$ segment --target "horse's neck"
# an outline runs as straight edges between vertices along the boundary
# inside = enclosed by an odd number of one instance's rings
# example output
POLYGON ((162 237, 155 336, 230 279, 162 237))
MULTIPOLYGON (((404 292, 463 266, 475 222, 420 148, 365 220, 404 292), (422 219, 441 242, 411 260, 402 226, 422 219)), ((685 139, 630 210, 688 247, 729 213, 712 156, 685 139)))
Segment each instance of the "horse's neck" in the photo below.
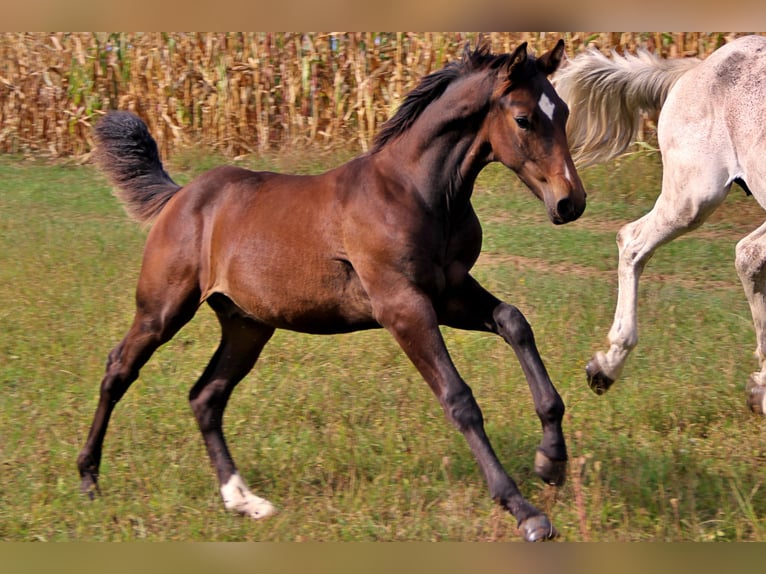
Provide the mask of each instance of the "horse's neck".
POLYGON ((486 159, 481 157, 482 153, 475 134, 463 133, 459 138, 452 134, 442 134, 438 137, 427 141, 406 135, 393 142, 379 153, 385 164, 388 176, 401 179, 403 186, 419 194, 423 202, 435 212, 458 210, 462 211, 470 200, 476 177, 486 163, 486 159))
POLYGON ((487 110, 487 103, 476 96, 482 90, 478 85, 467 83, 458 89, 446 93, 422 113, 409 130, 388 144, 382 152, 389 154, 396 169, 402 172, 417 189, 426 203, 436 210, 444 208, 462 210, 469 201, 476 178, 481 170, 487 163, 488 147, 482 143, 482 126, 487 110))

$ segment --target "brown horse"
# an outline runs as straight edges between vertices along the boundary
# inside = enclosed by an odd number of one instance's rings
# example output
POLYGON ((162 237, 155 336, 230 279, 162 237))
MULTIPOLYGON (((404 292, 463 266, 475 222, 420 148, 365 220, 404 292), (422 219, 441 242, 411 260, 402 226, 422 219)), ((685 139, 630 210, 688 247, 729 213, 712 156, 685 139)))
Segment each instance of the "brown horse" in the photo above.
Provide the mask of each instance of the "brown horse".
POLYGON ((259 519, 272 513, 275 507, 252 493, 240 477, 227 447, 222 428, 223 411, 235 386, 252 368, 277 327, 321 335, 381 327, 389 331, 435 393, 449 421, 463 433, 486 480, 493 499, 515 516, 526 540, 550 539, 557 533, 546 516, 524 498, 495 455, 483 428, 483 417, 471 391, 454 368, 438 326, 498 333, 513 348, 526 375, 544 435, 535 457, 535 471, 547 483, 560 485, 565 479, 567 454, 562 429, 563 402, 550 380, 537 349, 531 328, 519 310, 486 292, 468 272, 479 256, 483 234, 470 201, 476 177, 487 163, 498 160, 515 172, 545 205, 550 218, 556 225, 577 219, 585 208, 585 193, 570 156, 565 132, 568 110, 546 78, 558 68, 564 51, 563 41, 536 60, 522 43, 512 54, 494 55, 485 47, 464 51, 463 58, 424 78, 377 135, 372 151, 320 176, 292 176, 228 167, 213 168, 182 188, 163 169, 155 143, 142 120, 126 112, 110 112, 96 127, 97 161, 110 178, 129 213, 141 222, 154 222, 147 239, 136 295, 136 314, 129 332, 110 353, 92 428, 78 460, 82 491, 95 494, 104 438, 111 412, 153 352, 192 318, 203 301, 216 312, 222 331, 220 346, 188 397, 217 475, 225 508, 259 519))

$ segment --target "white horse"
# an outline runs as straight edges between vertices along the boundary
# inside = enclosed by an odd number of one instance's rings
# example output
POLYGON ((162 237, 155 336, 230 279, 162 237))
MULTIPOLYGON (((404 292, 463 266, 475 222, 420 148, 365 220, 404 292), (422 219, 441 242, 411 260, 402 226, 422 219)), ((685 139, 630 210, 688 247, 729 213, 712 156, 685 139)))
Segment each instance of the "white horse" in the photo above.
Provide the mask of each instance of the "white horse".
MULTIPOLYGON (((621 228, 616 238, 619 249, 618 298, 613 323, 608 335, 609 349, 594 355, 586 367, 589 386, 598 394, 605 393, 622 372, 626 359, 638 341, 636 317, 638 280, 646 263, 660 246, 697 227, 722 203, 733 183, 737 183, 766 210, 766 37, 746 36, 726 44, 704 60, 694 59, 663 60, 644 51, 635 56, 605 56, 593 49, 575 57, 555 76, 555 89, 569 105, 571 113, 567 127, 573 157, 580 166, 606 161, 624 152, 636 137, 641 112, 660 112, 657 129, 663 164, 662 190, 651 212, 621 228)), ((755 328, 760 371, 751 374, 746 386, 749 407, 756 413, 766 414, 766 223, 737 243, 735 264, 749 303, 755 328)))

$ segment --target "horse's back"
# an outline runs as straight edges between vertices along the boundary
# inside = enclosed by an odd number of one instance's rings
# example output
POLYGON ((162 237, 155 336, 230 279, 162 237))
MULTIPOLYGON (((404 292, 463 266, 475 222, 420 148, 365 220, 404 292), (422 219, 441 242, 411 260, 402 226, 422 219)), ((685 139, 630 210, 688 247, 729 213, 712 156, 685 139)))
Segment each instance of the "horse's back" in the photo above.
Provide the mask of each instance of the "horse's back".
POLYGON ((721 55, 714 60, 711 72, 715 76, 712 80, 709 97, 721 99, 726 130, 737 157, 737 175, 746 181, 759 203, 766 208, 766 163, 764 157, 766 150, 766 38, 758 36, 747 36, 739 39, 726 46, 721 55))

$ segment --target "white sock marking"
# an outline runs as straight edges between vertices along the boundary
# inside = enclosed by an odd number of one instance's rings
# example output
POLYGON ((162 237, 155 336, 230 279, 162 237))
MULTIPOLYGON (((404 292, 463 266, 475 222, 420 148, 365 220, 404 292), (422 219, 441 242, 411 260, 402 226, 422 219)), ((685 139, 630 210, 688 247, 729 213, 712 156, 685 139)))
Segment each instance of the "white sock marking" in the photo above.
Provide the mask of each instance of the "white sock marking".
POLYGON ((220 491, 226 509, 243 514, 255 519, 265 518, 275 513, 276 509, 270 502, 255 495, 249 489, 238 473, 234 473, 230 478, 226 484, 221 487, 220 491))
POLYGON ((552 122, 555 108, 555 105, 544 92, 540 98, 540 99, 538 104, 540 108, 547 117, 548 117, 552 122))

